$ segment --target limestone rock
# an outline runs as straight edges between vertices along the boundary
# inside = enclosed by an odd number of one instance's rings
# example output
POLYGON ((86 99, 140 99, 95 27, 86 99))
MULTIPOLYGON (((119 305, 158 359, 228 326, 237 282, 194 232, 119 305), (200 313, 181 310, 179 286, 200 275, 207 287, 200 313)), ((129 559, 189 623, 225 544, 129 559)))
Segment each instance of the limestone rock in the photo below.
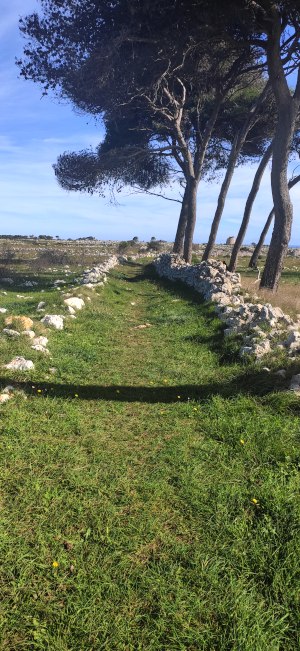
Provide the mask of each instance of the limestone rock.
POLYGON ((64 302, 67 306, 72 308, 74 310, 81 310, 85 305, 84 301, 82 298, 76 297, 72 297, 64 300, 64 302))
POLYGON ((63 316, 59 315, 52 315, 48 314, 50 315, 45 315, 41 320, 42 323, 47 326, 59 330, 63 330, 64 324, 63 316))
POLYGON ((25 371, 29 370, 34 369, 34 365, 32 361, 31 360, 27 360, 23 357, 19 356, 16 356, 11 362, 6 365, 5 366, 6 369, 15 370, 25 371))
POLYGON ((48 338, 44 336, 38 336, 33 339, 33 345, 40 345, 44 347, 46 347, 48 343, 48 338))
POLYGON ((38 282, 34 281, 26 280, 28 281, 23 282, 22 285, 24 287, 33 287, 38 285, 38 282))
POLYGON ((50 353, 48 349, 40 344, 36 344, 31 346, 31 348, 35 350, 43 353, 49 355, 50 353))
POLYGON ((3 393, 1 394, 0 395, 0 404, 3 404, 11 399, 12 396, 8 395, 10 394, 5 394, 3 393))
POLYGON ((20 337, 20 333, 18 331, 8 328, 4 328, 1 332, 11 338, 16 338, 20 337))

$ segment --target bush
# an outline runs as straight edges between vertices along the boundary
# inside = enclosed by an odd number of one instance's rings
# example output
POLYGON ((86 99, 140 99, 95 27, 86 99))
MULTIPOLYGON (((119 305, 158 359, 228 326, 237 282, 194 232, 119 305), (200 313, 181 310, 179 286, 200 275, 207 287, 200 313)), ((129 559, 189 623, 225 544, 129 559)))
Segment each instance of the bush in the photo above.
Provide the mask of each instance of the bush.
POLYGON ((149 251, 160 252, 163 248, 163 242, 160 240, 152 240, 151 238, 151 241, 147 243, 147 247, 149 251))

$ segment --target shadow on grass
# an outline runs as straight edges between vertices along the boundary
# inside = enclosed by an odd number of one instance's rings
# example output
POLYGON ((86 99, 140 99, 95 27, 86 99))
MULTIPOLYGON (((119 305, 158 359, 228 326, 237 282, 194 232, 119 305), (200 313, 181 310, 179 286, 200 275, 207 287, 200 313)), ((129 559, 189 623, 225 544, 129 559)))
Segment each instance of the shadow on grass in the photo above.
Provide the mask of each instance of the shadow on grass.
POLYGON ((172 386, 150 386, 100 385, 89 385, 27 381, 19 381, 6 377, 0 377, 0 389, 10 384, 17 389, 22 390, 28 395, 34 395, 40 397, 48 396, 52 398, 56 397, 70 399, 149 403, 151 404, 184 402, 190 400, 203 401, 217 395, 227 398, 232 398, 240 394, 245 394, 253 396, 263 396, 282 388, 282 380, 263 371, 259 372, 245 372, 226 382, 215 382, 207 384, 184 384, 172 386))

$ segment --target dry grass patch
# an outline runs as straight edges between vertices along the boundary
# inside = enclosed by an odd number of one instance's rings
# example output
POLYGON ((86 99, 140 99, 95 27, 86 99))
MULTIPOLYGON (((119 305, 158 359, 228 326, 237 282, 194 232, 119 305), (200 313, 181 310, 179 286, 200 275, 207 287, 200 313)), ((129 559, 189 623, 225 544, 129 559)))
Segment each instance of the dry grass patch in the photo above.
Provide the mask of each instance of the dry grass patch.
POLYGON ((260 303, 270 303, 275 307, 280 307, 284 312, 289 314, 293 317, 300 313, 300 288, 299 283, 291 284, 283 281, 279 288, 277 293, 275 294, 271 291, 264 289, 259 289, 259 284, 248 277, 242 277, 242 288, 252 296, 257 296, 260 303))

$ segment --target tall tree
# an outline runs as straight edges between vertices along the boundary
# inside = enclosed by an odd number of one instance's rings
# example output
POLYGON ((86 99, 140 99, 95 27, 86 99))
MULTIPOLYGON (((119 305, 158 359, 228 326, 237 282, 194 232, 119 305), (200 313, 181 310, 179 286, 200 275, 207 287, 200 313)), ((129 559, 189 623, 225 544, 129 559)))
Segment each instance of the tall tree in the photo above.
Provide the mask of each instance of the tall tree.
MULTIPOLYGON (((249 106, 242 107, 247 111, 241 126, 239 126, 234 113, 233 118, 235 129, 235 133, 231 148, 225 175, 221 187, 208 241, 202 259, 207 260, 211 255, 216 239, 227 195, 237 162, 246 143, 246 141, 249 149, 249 140, 251 143, 251 130, 255 132, 252 137, 257 138, 257 134, 253 128, 260 121, 260 126, 263 130, 262 139, 265 140, 272 125, 271 109, 274 108, 270 102, 270 88, 269 84, 265 84, 262 90, 256 90, 256 96, 249 106), (266 118, 270 124, 266 124, 266 118)), ((246 156, 247 154, 247 146, 246 148, 246 156)))
POLYGON ((299 46, 300 30, 300 11, 299 0, 276 1, 272 0, 230 0, 230 2, 210 0, 218 10, 217 20, 223 24, 226 32, 234 41, 243 35, 246 41, 258 47, 261 53, 261 57, 267 68, 269 79, 276 102, 278 118, 274 139, 271 175, 271 182, 275 215, 273 232, 265 267, 261 281, 261 286, 276 291, 279 283, 284 258, 286 254, 291 233, 293 211, 289 193, 287 173, 288 159, 300 104, 300 50, 299 46), (295 70, 297 78, 294 93, 289 90, 287 77, 290 70, 295 70))
POLYGON ((229 267, 228 267, 231 272, 235 271, 239 252, 245 236, 249 221, 254 201, 258 192, 263 174, 272 155, 273 147, 273 142, 271 142, 264 154, 262 158, 255 174, 251 189, 246 202, 244 213, 240 228, 235 242, 233 248, 230 260, 229 267))
POLYGON ((60 0, 41 0, 43 15, 41 19, 36 13, 21 20, 21 29, 28 41, 24 51, 24 60, 19 62, 24 76, 42 84, 45 93, 52 89, 60 96, 66 97, 82 110, 117 121, 130 114, 141 115, 140 125, 148 121, 151 137, 148 144, 151 155, 172 157, 186 180, 185 202, 188 218, 185 233, 184 256, 190 262, 196 217, 197 190, 204 166, 208 147, 222 103, 231 91, 239 85, 242 73, 250 68, 256 53, 255 46, 239 42, 234 43, 221 40, 214 34, 213 15, 206 2, 200 3, 200 13, 198 3, 137 0, 117 0, 113 3, 106 0, 68 1, 62 4, 60 0), (203 124, 202 107, 209 99, 212 109, 203 124), (155 123, 155 131, 150 131, 155 123))

